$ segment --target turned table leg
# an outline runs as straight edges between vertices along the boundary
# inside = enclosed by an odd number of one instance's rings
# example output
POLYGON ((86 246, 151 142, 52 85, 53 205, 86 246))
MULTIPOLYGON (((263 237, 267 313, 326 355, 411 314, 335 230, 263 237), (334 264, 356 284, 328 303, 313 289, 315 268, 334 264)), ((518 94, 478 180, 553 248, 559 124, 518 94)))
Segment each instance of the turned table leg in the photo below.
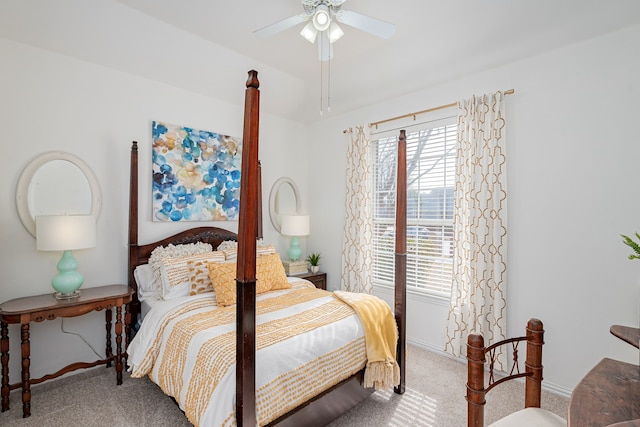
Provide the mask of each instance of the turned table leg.
POLYGON ((21 324, 21 344, 22 366, 22 391, 23 413, 23 418, 30 417, 30 402, 31 398, 30 383, 30 327, 29 323, 21 324))
POLYGON ((122 333, 123 329, 122 320, 122 307, 118 305, 116 308, 116 321, 115 325, 116 341, 116 349, 117 353, 116 358, 117 385, 122 385, 123 354, 122 356, 122 333))
POLYGON ((2 366, 1 398, 2 402, 0 407, 2 412, 9 410, 9 396, 10 392, 9 379, 9 371, 8 367, 9 357, 9 348, 8 325, 4 322, 0 322, 0 358, 2 366))
POLYGON ((108 361, 106 365, 107 368, 111 367, 111 359, 113 355, 111 343, 111 336, 112 314, 112 308, 106 308, 105 311, 106 335, 106 357, 108 361))
POLYGON ((130 340, 131 328, 131 315, 130 308, 129 304, 125 304, 125 350, 124 357, 126 361, 128 358, 127 350, 129 345, 130 340))

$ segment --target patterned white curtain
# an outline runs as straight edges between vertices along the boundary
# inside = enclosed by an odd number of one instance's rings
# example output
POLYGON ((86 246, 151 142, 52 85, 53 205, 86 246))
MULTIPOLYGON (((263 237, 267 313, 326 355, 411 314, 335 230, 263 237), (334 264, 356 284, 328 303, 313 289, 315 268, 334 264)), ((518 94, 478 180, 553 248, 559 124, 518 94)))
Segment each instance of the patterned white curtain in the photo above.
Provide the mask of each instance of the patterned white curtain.
POLYGON ((349 145, 347 153, 346 176, 346 199, 345 210, 346 214, 342 254, 342 265, 341 288, 349 292, 372 293, 371 271, 372 267, 371 249, 372 245, 372 207, 370 141, 369 125, 361 125, 354 128, 347 134, 349 138, 349 145))
MULTIPOLYGON (((465 356, 467 335, 472 332, 482 333, 487 344, 506 338, 507 196, 506 177, 505 105, 503 92, 498 92, 458 102, 458 125, 455 194, 454 233, 454 274, 450 307, 446 329, 445 351, 457 356, 465 356)), ((497 359, 502 365, 500 369, 505 367, 506 355, 497 359)))

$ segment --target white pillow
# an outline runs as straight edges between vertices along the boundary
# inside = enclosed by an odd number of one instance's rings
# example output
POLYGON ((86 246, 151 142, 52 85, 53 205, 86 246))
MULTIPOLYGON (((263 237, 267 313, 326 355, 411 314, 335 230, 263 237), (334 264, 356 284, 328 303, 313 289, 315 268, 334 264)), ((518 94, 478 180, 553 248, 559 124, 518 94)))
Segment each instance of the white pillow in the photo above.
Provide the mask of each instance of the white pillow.
POLYGON ((153 283, 155 286, 155 292, 158 299, 162 298, 162 292, 161 263, 163 258, 175 258, 213 251, 212 250, 212 246, 207 243, 198 242, 193 244, 176 245, 170 244, 165 247, 160 246, 154 249, 150 255, 149 262, 153 272, 153 283))
POLYGON ((153 276, 153 270, 149 264, 140 264, 134 270, 134 276, 137 286, 137 292, 139 301, 143 301, 147 299, 157 299, 157 288, 153 276))

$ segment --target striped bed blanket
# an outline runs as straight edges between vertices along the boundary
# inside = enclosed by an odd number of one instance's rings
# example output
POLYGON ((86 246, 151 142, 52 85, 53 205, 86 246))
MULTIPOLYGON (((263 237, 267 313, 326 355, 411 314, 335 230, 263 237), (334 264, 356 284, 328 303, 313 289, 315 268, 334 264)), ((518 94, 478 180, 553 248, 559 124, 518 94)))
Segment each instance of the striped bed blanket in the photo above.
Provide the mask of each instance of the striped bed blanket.
MULTIPOLYGON (((258 425, 264 425, 276 419, 318 394, 361 370, 367 363, 363 326, 353 309, 345 302, 301 279, 292 279, 292 288, 258 295, 256 305, 256 408, 258 425)), ((140 330, 128 348, 128 366, 134 379, 147 376, 167 394, 175 399, 191 423, 197 426, 235 426, 235 384, 236 306, 218 307, 213 293, 160 302, 146 315, 140 330)))

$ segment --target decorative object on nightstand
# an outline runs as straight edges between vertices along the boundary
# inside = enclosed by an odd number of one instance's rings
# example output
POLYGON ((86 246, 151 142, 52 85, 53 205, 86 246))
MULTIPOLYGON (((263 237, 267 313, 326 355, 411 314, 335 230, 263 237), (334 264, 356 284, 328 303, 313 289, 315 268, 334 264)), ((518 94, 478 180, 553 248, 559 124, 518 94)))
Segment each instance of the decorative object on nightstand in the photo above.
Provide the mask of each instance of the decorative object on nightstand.
POLYGON ((305 261, 295 261, 283 260, 282 262, 287 276, 296 276, 302 274, 308 273, 307 262, 305 261))
POLYGON ((59 273, 53 278, 51 283, 56 292, 54 296, 58 299, 74 298, 80 295, 79 289, 84 281, 83 275, 76 270, 78 264, 72 253, 73 250, 95 247, 96 243, 96 221, 94 215, 45 215, 36 217, 36 233, 37 249, 41 251, 63 251, 63 255, 57 265, 59 273))
POLYGON ((298 236, 304 236, 309 235, 310 228, 309 225, 309 216, 301 215, 283 215, 282 220, 281 234, 291 236, 290 247, 288 251, 288 256, 291 261, 297 261, 300 259, 302 252, 300 248, 298 236))
POLYGON ((300 248, 298 236, 305 236, 309 234, 309 216, 303 215, 283 215, 282 218, 281 235, 291 236, 290 248, 287 253, 290 260, 284 260, 283 264, 287 275, 295 275, 305 273, 307 272, 307 262, 300 259, 302 252, 300 248))
POLYGON ((319 253, 312 253, 307 256, 306 261, 309 263, 311 272, 315 274, 319 272, 319 262, 321 258, 321 254, 319 253))

